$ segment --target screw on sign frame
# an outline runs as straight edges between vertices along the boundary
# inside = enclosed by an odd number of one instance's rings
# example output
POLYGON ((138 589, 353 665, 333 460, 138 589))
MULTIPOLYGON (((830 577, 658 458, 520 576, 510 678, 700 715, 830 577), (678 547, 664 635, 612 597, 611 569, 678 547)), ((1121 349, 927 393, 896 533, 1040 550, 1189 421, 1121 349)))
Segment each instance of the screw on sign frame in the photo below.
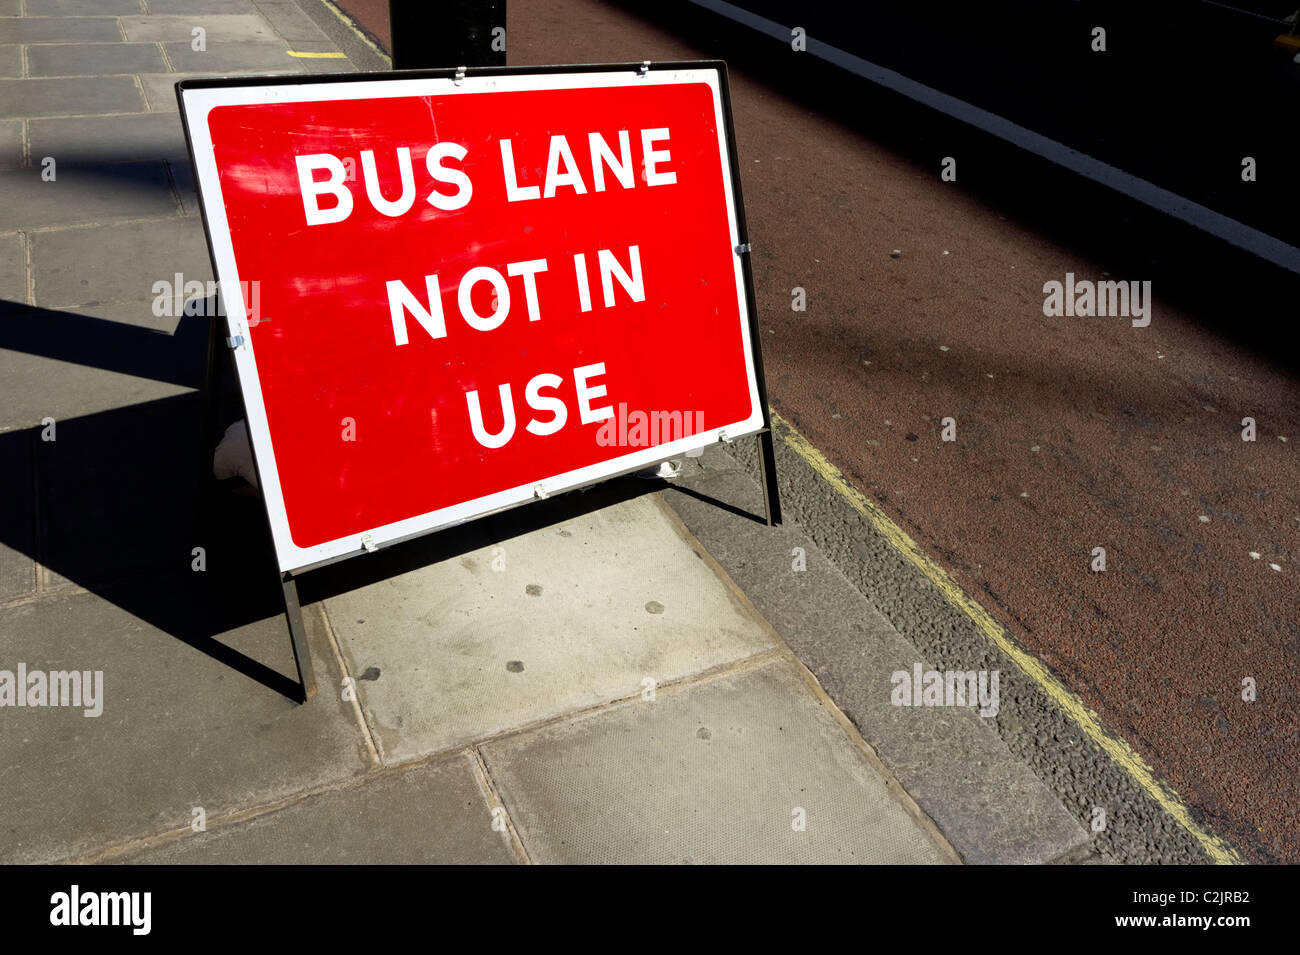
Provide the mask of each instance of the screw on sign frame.
POLYGON ((511 67, 185 81, 176 84, 213 264, 226 304, 225 335, 214 317, 209 341, 205 455, 215 431, 215 362, 222 338, 231 350, 271 533, 304 700, 315 691, 294 577, 317 567, 545 497, 643 469, 716 442, 757 435, 767 524, 780 524, 780 505, 725 64, 700 62, 511 67))

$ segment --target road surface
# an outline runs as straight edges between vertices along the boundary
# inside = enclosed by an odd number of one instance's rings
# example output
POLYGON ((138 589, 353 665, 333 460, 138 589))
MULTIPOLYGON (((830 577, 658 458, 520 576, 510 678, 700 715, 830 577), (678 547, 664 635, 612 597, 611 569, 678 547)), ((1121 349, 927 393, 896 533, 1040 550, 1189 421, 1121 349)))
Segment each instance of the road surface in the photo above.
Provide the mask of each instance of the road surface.
MULTIPOLYGON (((1300 531, 1300 389, 1283 336, 1300 301, 1293 277, 961 125, 686 5, 607 4, 588 0, 511 3, 508 57, 511 65, 724 57, 728 59, 770 397, 776 409, 914 538, 1025 647, 1042 660, 1175 788, 1198 819, 1254 861, 1300 861, 1300 707, 1300 583, 1296 536, 1300 531), (1048 316, 1044 285, 1076 280, 1151 282, 1150 324, 1137 328, 1130 317, 1048 316), (956 182, 940 179, 943 158, 956 158, 956 182), (795 289, 805 290, 807 310, 794 310, 795 289), (1245 418, 1254 420, 1254 441, 1243 440, 1245 418), (1098 548, 1105 549, 1105 571, 1095 570, 1098 548)), ((384 0, 343 0, 341 6, 385 44, 384 0)))

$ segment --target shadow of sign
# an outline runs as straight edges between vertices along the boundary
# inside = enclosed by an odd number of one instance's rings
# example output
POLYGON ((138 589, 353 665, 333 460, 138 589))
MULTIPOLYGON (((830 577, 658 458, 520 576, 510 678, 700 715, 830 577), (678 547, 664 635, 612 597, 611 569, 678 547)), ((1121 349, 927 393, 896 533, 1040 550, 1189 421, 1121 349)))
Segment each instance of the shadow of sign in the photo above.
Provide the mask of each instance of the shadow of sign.
MULTIPOLYGON (((0 494, 7 503, 0 520, 0 601, 79 586, 295 702, 301 692, 297 680, 223 642, 223 634, 284 613, 278 572, 260 499, 235 494, 211 480, 211 452, 201 450, 203 402, 196 392, 57 421, 0 434, 0 494), (38 588, 32 561, 45 570, 38 588)), ((0 348, 198 388, 203 380, 209 318, 186 315, 172 335, 86 316, 0 302, 0 348)), ((660 489, 662 483, 627 477, 387 548, 376 554, 324 568, 300 579, 304 605, 494 544, 660 489)), ((220 429, 243 415, 225 354, 218 388, 220 429)))

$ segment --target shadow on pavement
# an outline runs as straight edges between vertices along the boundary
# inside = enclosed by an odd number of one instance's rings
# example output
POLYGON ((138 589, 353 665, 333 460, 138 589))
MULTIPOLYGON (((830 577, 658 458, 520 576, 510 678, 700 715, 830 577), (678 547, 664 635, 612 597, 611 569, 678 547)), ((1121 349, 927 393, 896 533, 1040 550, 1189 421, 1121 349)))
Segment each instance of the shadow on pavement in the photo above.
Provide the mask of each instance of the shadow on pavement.
POLYGON ((168 383, 198 387, 202 384, 208 331, 205 319, 188 316, 182 318, 172 334, 127 323, 0 300, 0 348, 168 383))
MULTIPOLYGON (((12 505, 0 512, 0 543, 45 565, 53 588, 67 582, 84 588, 250 678, 297 701, 298 681, 223 643, 220 636, 240 627, 284 614, 280 581, 261 500, 235 494, 209 480, 211 455, 200 452, 204 403, 196 393, 56 421, 52 441, 42 425, 0 434, 0 492, 12 505), (196 547, 202 547, 203 572, 196 571, 196 547)), ((0 305, 0 347, 145 377, 198 386, 203 378, 208 318, 185 317, 172 336, 92 317, 5 303, 0 305)), ((298 580, 304 605, 500 542, 661 489, 662 482, 626 477, 479 520, 314 571, 298 580)), ((243 415, 240 400, 223 350, 219 414, 222 427, 243 415)))

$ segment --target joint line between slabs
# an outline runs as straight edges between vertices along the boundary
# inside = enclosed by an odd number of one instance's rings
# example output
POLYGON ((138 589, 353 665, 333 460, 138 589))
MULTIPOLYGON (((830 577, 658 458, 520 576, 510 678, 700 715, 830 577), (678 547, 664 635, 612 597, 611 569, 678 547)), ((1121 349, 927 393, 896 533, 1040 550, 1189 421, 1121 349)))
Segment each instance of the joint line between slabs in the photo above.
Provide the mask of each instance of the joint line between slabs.
POLYGON ((965 865, 965 859, 931 817, 919 804, 894 773, 883 761, 876 750, 862 735, 858 728, 837 704, 808 667, 787 647, 788 660, 819 706, 848 739, 850 743, 863 757, 868 766, 879 776, 889 798, 925 832, 946 864, 965 865))
MULTIPOLYGON (((378 751, 377 745, 360 705, 357 680, 351 676, 343 657, 323 600, 319 604, 320 615, 330 647, 340 671, 345 679, 351 679, 353 693, 351 702, 355 717, 362 730, 372 764, 378 766, 383 766, 384 762, 378 751)), ((309 646, 306 652, 311 652, 309 646)))
POLYGON ((474 745, 468 749, 474 774, 489 806, 490 811, 496 808, 501 808, 505 819, 506 832, 509 837, 512 849, 517 858, 522 864, 531 865, 532 861, 526 849, 500 794, 497 789, 478 746, 474 745))
MULTIPOLYGON (((318 796, 361 788, 376 779, 396 777, 417 768, 447 761, 455 754, 477 754, 483 744, 571 719, 593 714, 601 709, 632 702, 634 696, 596 705, 495 734, 467 745, 463 744, 390 764, 380 763, 371 771, 296 792, 269 802, 244 809, 235 809, 208 820, 208 832, 275 813, 318 796)), ((122 838, 80 855, 58 857, 49 864, 92 864, 139 849, 168 845, 188 837, 192 830, 187 826, 148 835, 122 838)), ((745 664, 754 666, 784 658, 785 651, 775 647, 749 658, 692 676, 660 685, 657 689, 671 692, 716 679, 745 664)), ((477 780, 482 790, 485 779, 490 780, 485 765, 479 767, 476 759, 474 772, 484 774, 477 780)), ((0 607, 31 601, 34 595, 0 607)), ((520 841, 516 851, 528 855, 520 841)), ((496 802, 505 808, 498 795, 496 802)))
MULTIPOLYGON (((161 58, 169 73, 176 73, 177 71, 174 64, 166 50, 165 41, 159 40, 157 45, 160 52, 161 58)), ((137 82, 143 93, 142 77, 137 73, 137 82)), ((152 105, 148 103, 148 96, 144 96, 150 112, 154 112, 152 105)))
POLYGON ((987 639, 1008 658, 1097 745, 1194 838, 1216 864, 1227 865, 1243 864, 1239 853, 1223 839, 1209 833, 1194 820, 1190 811, 1170 785, 1157 778, 1154 771, 1125 740, 1106 731, 1098 715, 1051 673, 1038 658, 1019 646, 979 603, 964 593, 956 582, 874 503, 848 482, 839 469, 793 427, 772 410, 772 421, 780 428, 782 440, 859 513, 863 515, 902 558, 919 570, 953 606, 964 613, 987 639))
POLYGON ((946 863, 964 864, 962 857, 931 817, 926 813, 882 760, 876 750, 832 698, 809 668, 803 663, 785 638, 756 606, 744 590, 692 532, 681 517, 660 493, 653 497, 671 523, 737 599, 741 601, 761 624, 775 643, 770 650, 754 655, 783 663, 793 668, 801 682, 813 697, 819 709, 845 734, 850 744, 879 776, 890 799, 918 824, 931 840, 946 863))
MULTIPOLYGON (((567 722, 582 720, 609 711, 636 704, 643 691, 639 687, 627 695, 542 717, 514 726, 493 731, 487 735, 385 765, 387 769, 427 763, 471 747, 479 747, 567 722)), ((721 663, 701 671, 656 683, 655 694, 672 694, 710 683, 729 675, 742 673, 765 666, 773 662, 786 660, 787 650, 781 646, 772 646, 745 657, 721 663)))

